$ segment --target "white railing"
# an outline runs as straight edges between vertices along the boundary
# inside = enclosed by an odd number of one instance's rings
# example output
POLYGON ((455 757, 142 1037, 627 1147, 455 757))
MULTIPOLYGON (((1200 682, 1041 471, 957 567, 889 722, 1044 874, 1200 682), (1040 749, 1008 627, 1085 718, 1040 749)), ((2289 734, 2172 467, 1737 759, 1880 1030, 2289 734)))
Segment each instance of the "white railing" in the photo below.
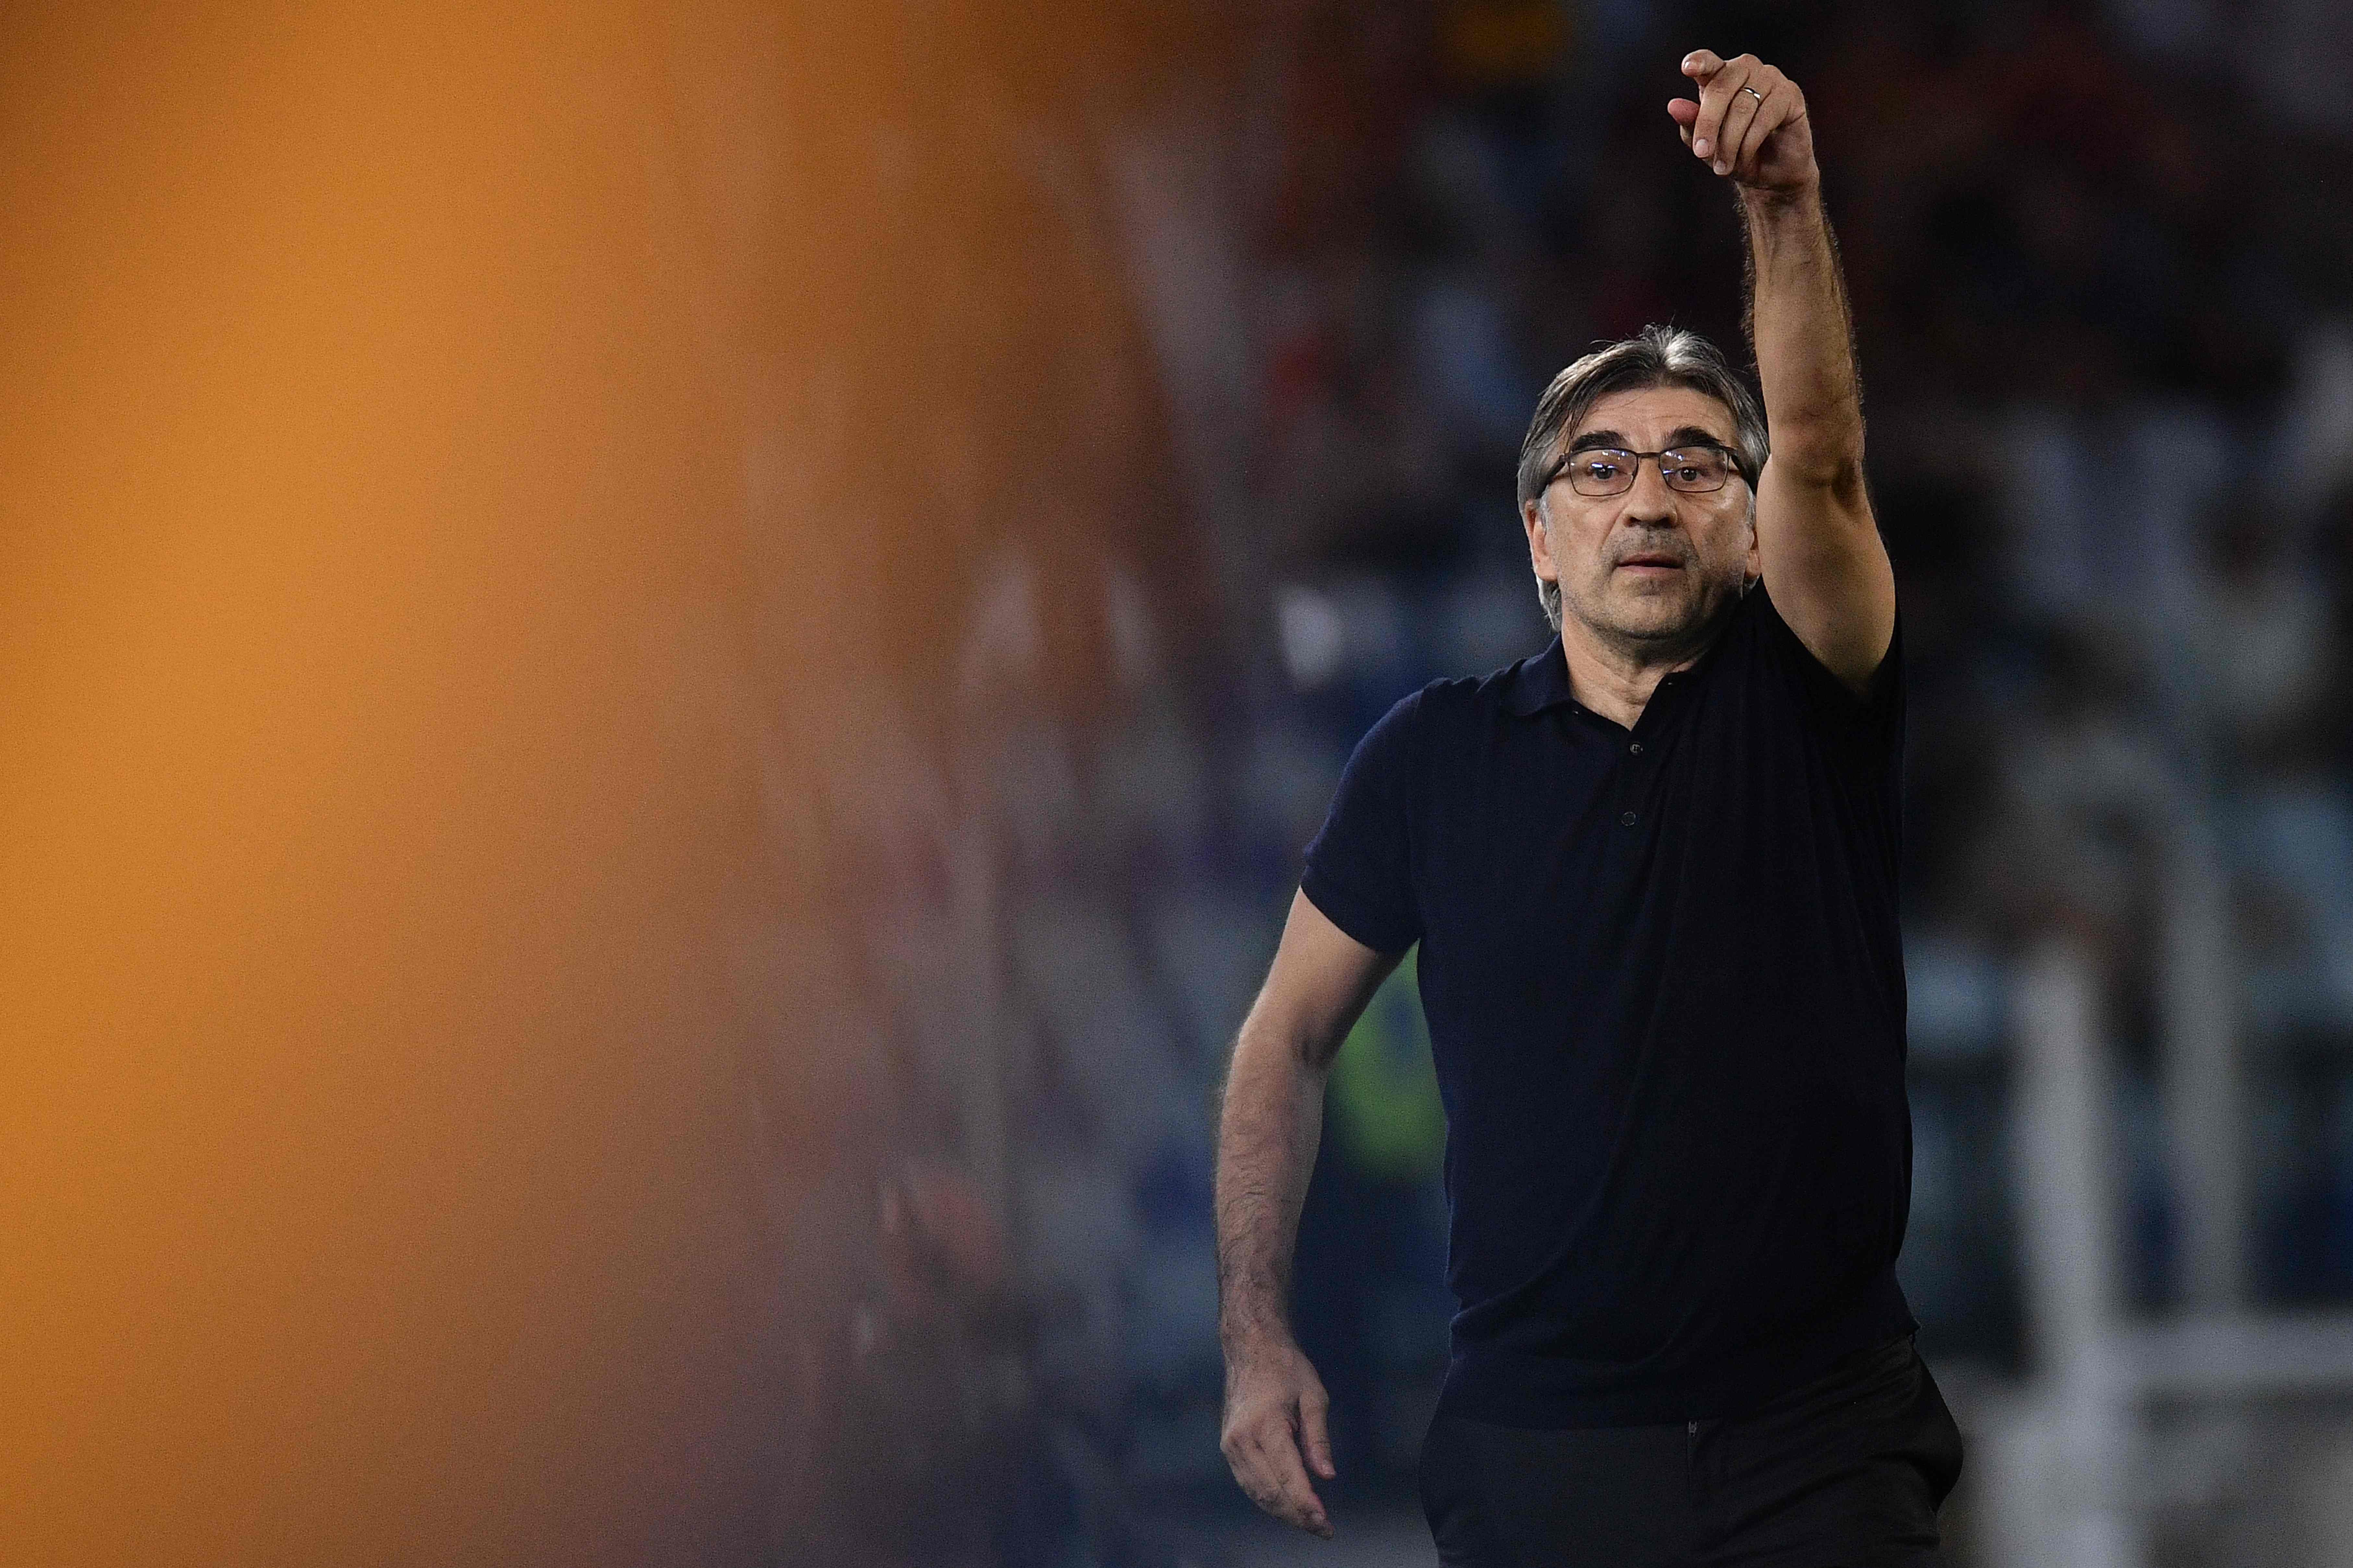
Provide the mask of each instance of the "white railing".
POLYGON ((2257 1314, 2243 1309, 2248 1206, 2243 1152, 2245 1121, 2223 887, 2217 858, 2196 841, 2174 845, 2160 1036, 2174 1179, 2183 1215, 2184 1315, 2166 1321, 2126 1323, 2122 1314, 2120 1242, 2125 1231, 2116 1183, 2111 1075, 2097 969, 2076 949, 2054 942, 2023 962, 2011 993, 2021 1258, 2031 1379, 1978 1407, 1971 1458, 1980 1506, 1977 1562, 2003 1568, 2140 1568, 2149 1558, 2145 1501, 2169 1489, 2150 1469, 2147 1416, 2155 1401, 2201 1400, 2243 1405, 2255 1399, 2353 1393, 2353 1313, 2257 1314))

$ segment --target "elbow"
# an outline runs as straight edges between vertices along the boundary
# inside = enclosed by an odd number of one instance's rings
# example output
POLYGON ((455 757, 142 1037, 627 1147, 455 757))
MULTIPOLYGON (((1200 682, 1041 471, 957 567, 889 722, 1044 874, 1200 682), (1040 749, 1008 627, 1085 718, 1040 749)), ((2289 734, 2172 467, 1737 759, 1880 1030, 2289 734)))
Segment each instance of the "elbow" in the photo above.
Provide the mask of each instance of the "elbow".
POLYGON ((1229 1073, 1229 1081, 1246 1077, 1267 1083, 1271 1092, 1285 1092, 1307 1084, 1319 1088, 1337 1054, 1342 1036, 1298 1018, 1270 1016, 1262 1006, 1247 1017, 1237 1037, 1229 1073))
POLYGON ((1330 1071, 1345 1039, 1345 1032, 1324 1031, 1301 1035, 1294 1043, 1291 1055, 1294 1074, 1319 1089, 1330 1071))
POLYGON ((1836 438, 1775 443, 1769 461, 1778 479, 1799 486, 1810 491, 1841 500, 1859 498, 1863 493, 1864 482, 1862 446, 1859 437, 1852 442, 1836 438))

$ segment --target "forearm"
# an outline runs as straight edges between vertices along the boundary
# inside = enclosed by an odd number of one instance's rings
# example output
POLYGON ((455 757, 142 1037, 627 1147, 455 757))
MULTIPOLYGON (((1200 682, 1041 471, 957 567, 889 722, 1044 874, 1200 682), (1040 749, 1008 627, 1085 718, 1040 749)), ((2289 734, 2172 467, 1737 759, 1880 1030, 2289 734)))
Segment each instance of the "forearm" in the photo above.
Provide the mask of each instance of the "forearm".
POLYGON ((1833 489, 1860 489, 1863 447, 1863 424, 1852 325, 1835 242, 1816 186, 1794 193, 1741 192, 1748 244, 1748 327, 1761 380, 1774 465, 1784 477, 1808 486, 1833 489))
POLYGON ((1702 88, 1700 100, 1675 100, 1667 110, 1695 154, 1738 189, 1748 244, 1748 329, 1762 386, 1771 453, 1762 473, 1753 477, 1757 563, 1777 610, 1813 656, 1852 691, 1864 692, 1891 647, 1896 607, 1892 567, 1877 531, 1863 475, 1863 426, 1855 349, 1834 237, 1822 206, 1820 174, 1803 95, 1784 73, 1747 54, 1727 61, 1703 48, 1685 57, 1681 68, 1702 88))
POLYGON ((1220 1337, 1229 1355, 1261 1342, 1292 1342, 1287 1289, 1299 1219, 1320 1141, 1325 1068, 1313 1064, 1321 1054, 1301 1041, 1282 1038, 1274 1027, 1253 1015, 1238 1039, 1221 1110, 1215 1197, 1219 1267, 1220 1337))

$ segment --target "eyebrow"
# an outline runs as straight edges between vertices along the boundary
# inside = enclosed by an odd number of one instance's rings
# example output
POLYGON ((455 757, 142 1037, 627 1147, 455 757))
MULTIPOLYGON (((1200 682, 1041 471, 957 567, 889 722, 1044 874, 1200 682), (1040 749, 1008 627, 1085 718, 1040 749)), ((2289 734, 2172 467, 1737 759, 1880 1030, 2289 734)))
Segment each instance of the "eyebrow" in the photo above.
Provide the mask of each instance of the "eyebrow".
MULTIPOLYGON (((1594 429, 1581 433, 1571 443, 1563 456, 1591 449, 1631 450, 1631 444, 1622 433, 1610 429, 1594 429)), ((1670 433, 1667 449, 1692 445, 1705 445, 1729 452, 1735 451, 1729 443, 1703 427, 1684 425, 1670 433)))

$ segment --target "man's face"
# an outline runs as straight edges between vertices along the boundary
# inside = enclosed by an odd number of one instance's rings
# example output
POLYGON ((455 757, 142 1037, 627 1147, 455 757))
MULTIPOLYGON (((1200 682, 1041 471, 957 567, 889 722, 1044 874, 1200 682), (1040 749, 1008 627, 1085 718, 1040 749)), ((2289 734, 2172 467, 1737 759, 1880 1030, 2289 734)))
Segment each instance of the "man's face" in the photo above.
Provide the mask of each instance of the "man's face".
MULTIPOLYGON (((1757 569, 1750 485, 1736 471, 1714 491, 1693 493, 1669 488, 1655 458, 1642 458, 1630 489, 1606 498, 1579 495, 1564 473, 1523 509, 1535 573, 1560 588, 1565 622, 1572 617, 1611 642, 1672 647, 1702 635, 1757 569)), ((1557 454, 1599 447, 1652 452, 1704 442, 1733 450, 1731 413, 1716 399, 1689 389, 1660 386, 1603 396, 1563 438, 1557 454)))

